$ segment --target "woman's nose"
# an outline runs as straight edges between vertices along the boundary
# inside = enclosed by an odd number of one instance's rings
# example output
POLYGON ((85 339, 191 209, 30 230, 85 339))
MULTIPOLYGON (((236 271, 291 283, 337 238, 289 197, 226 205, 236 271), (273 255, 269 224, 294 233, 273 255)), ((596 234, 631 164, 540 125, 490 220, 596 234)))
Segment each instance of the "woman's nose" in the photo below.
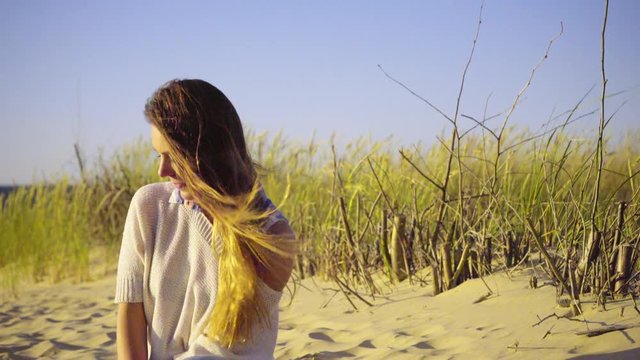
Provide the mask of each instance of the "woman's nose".
POLYGON ((161 177, 173 177, 175 174, 173 170, 170 158, 167 156, 161 156, 158 171, 158 175, 161 177))

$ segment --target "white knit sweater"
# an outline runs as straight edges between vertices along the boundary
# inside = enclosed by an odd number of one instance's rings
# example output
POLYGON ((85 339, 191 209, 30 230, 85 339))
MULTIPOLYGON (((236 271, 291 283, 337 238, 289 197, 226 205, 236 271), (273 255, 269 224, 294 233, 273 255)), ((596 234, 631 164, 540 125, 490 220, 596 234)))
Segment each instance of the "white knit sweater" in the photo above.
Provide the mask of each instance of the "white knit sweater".
MULTIPOLYGON (((278 320, 278 304, 282 293, 274 290, 259 280, 258 291, 266 303, 270 318, 270 324, 256 326, 248 343, 236 346, 230 350, 219 345, 202 334, 215 303, 218 283, 218 262, 216 252, 211 248, 212 226, 202 212, 190 208, 184 205, 179 193, 170 183, 155 183, 140 188, 133 197, 126 220, 118 265, 115 303, 143 303, 147 324, 147 337, 150 349, 150 359, 186 359, 191 356, 204 355, 197 359, 272 359, 277 336, 278 320)), ((267 228, 285 217, 276 212, 267 223, 267 228)), ((218 239, 215 244, 219 253, 222 247, 222 242, 218 239)))

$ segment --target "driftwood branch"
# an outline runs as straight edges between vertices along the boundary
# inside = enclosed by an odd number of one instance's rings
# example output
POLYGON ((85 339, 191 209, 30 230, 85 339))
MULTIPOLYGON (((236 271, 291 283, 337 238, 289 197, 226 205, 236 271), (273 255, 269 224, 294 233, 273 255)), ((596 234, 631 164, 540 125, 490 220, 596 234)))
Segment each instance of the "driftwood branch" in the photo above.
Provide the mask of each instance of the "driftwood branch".
POLYGON ((582 320, 578 319, 574 319, 565 315, 561 316, 556 314, 557 313, 553 313, 541 319, 538 315, 539 322, 532 325, 532 328, 541 324, 545 321, 551 318, 560 319, 565 319, 571 321, 579 322, 583 322, 582 320))

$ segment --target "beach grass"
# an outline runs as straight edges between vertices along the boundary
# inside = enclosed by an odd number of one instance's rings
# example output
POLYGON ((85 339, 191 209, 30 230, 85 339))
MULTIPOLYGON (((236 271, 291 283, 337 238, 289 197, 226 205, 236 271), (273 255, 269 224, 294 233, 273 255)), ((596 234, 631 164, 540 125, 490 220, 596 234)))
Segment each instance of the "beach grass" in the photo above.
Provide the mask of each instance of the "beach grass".
MULTIPOLYGON (((450 243, 455 261, 467 243, 478 253, 491 241, 494 253, 502 254, 507 233, 519 237, 522 248, 531 241, 526 219, 540 225, 548 246, 577 258, 589 231, 588 221, 593 201, 590 190, 596 181, 593 167, 594 143, 568 134, 558 133, 528 141, 534 134, 512 128, 502 141, 512 147, 495 162, 496 141, 487 136, 470 136, 460 144, 461 168, 451 171, 444 202, 445 216, 439 214, 442 197, 441 181, 445 176, 449 151, 443 142, 432 146, 417 145, 403 148, 399 153, 393 139, 376 141, 363 137, 340 146, 336 140, 300 142, 287 140, 280 134, 248 134, 255 162, 261 165, 260 178, 269 195, 288 217, 302 244, 296 270, 302 277, 316 274, 350 284, 366 284, 370 273, 390 270, 381 253, 380 240, 393 231, 393 216, 402 216, 406 222, 402 237, 408 274, 432 265, 440 244, 450 243), (440 216, 442 230, 432 238, 440 216)), ((113 264, 116 260, 125 215, 132 195, 141 185, 157 181, 156 164, 148 142, 142 140, 123 148, 109 161, 98 159, 93 166, 87 167, 81 179, 62 178, 52 183, 19 188, 3 198, 0 219, 3 245, 0 249, 0 269, 3 289, 15 294, 21 281, 59 281, 68 277, 79 281, 90 280, 89 253, 100 246, 107 261, 113 264)), ((633 244, 640 237, 637 196, 639 192, 637 174, 640 169, 640 146, 633 139, 640 135, 636 130, 623 141, 607 146, 597 217, 606 238, 615 236, 616 205, 623 200, 626 204, 627 219, 622 230, 625 241, 633 244)))

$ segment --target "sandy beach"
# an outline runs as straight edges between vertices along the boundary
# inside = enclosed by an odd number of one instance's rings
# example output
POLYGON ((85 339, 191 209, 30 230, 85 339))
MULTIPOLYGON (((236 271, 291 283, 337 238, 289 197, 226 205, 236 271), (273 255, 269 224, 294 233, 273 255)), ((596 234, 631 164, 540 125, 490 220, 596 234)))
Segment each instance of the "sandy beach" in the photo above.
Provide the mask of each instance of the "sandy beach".
MULTIPOLYGON (((335 284, 314 278, 297 282, 293 299, 286 292, 282 302, 280 329, 275 355, 279 359, 335 359, 339 358, 368 359, 568 359, 640 359, 640 316, 630 298, 606 303, 606 312, 588 299, 582 300, 583 316, 572 319, 562 318, 571 311, 556 305, 556 290, 538 271, 539 287, 532 290, 527 283, 532 269, 522 269, 509 274, 503 271, 484 278, 486 285, 479 279, 468 281, 454 289, 434 297, 431 293, 431 287, 405 281, 395 286, 378 281, 383 294, 375 297, 363 296, 372 306, 351 296, 355 309, 335 284), (578 333, 615 325, 628 327, 592 337, 578 333), (473 302, 488 294, 487 285, 494 293, 478 304, 473 302)), ((115 359, 116 306, 112 303, 115 278, 110 276, 94 282, 77 284, 38 285, 21 293, 19 300, 5 301, 0 305, 0 359, 54 358, 59 359, 115 359)))

